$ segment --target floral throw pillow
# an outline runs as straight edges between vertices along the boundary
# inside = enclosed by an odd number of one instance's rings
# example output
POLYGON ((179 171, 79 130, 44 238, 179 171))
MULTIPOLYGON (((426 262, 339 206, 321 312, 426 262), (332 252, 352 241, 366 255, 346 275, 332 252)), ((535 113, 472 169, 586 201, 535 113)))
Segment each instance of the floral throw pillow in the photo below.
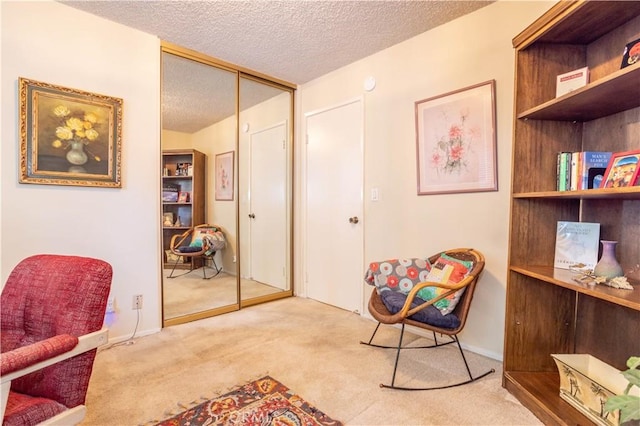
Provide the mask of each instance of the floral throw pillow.
POLYGON ((383 291, 393 291, 408 294, 415 284, 425 281, 429 273, 431 266, 428 261, 424 259, 415 258, 413 259, 392 259, 379 262, 372 262, 369 267, 365 275, 365 282, 370 285, 375 285, 379 294, 383 291))
MULTIPOLYGON (((439 258, 433 265, 428 275, 424 281, 428 281, 440 283, 457 283, 466 277, 473 266, 473 262, 460 260, 442 253, 439 258)), ((462 295, 465 289, 465 287, 456 292, 434 303, 434 306, 441 311, 443 315, 447 315, 454 310, 462 295)), ((435 287, 426 287, 418 291, 417 296, 426 301, 433 299, 448 291, 447 289, 435 287)))

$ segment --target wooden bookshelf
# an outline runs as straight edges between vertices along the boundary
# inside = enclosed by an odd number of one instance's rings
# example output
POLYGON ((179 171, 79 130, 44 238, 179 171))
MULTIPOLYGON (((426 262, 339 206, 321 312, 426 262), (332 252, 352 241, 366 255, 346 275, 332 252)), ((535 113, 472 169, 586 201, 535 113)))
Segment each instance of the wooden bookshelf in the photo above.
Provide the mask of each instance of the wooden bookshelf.
MULTIPOLYGON (((182 150, 176 149, 162 151, 162 163, 163 169, 162 184, 173 184, 178 186, 181 191, 189 192, 189 202, 162 202, 162 213, 173 213, 174 222, 179 216, 183 225, 177 226, 163 226, 163 258, 165 262, 165 268, 173 267, 173 263, 167 263, 166 252, 169 248, 171 239, 174 235, 183 233, 192 227, 204 223, 205 219, 205 172, 206 155, 196 150, 190 149, 182 150), (192 163, 192 174, 177 175, 176 166, 181 163, 192 163)), ((190 262, 194 261, 192 257, 185 263, 177 265, 178 267, 187 268, 193 267, 190 262)))
POLYGON ((640 283, 636 277, 630 281, 634 287, 633 291, 586 285, 575 281, 572 272, 553 268, 557 221, 595 222, 601 225, 601 239, 618 240, 617 258, 626 272, 639 263, 640 257, 640 187, 596 189, 556 192, 557 152, 596 151, 622 152, 640 148, 640 64, 620 69, 623 48, 629 42, 640 37, 640 1, 560 1, 513 40, 516 56, 512 188, 508 275, 506 305, 503 385, 545 424, 584 425, 593 423, 559 397, 559 375, 550 354, 587 353, 623 371, 627 357, 640 355, 640 345, 633 336, 640 328, 640 283), (590 68, 590 82, 585 87, 555 98, 556 76, 586 66, 590 68))

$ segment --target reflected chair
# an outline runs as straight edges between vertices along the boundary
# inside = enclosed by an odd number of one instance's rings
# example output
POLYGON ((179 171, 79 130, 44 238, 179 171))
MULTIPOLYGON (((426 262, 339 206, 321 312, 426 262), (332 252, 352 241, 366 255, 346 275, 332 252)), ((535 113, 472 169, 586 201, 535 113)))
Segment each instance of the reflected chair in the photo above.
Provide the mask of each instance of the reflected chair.
MULTIPOLYGON (((381 387, 403 390, 427 390, 448 388, 467 384, 493 373, 493 369, 476 376, 472 374, 457 336, 463 329, 466 322, 478 279, 484 268, 485 263, 483 255, 475 249, 461 248, 437 254, 429 258, 431 269, 442 266, 441 258, 447 258, 451 264, 464 263, 467 268, 459 281, 449 279, 444 282, 423 281, 415 284, 407 294, 387 288, 381 289, 375 288, 370 296, 368 310, 378 323, 369 341, 359 343, 380 348, 397 349, 391 384, 380 384, 381 387), (447 345, 453 343, 457 345, 469 378, 454 383, 421 387, 404 387, 395 385, 396 374, 401 351, 408 349, 428 349, 447 345), (434 343, 426 346, 402 346, 405 324, 433 332, 434 343), (383 346, 372 343, 381 324, 400 324, 400 334, 397 346, 383 346), (438 307, 438 301, 451 300, 457 298, 457 303, 451 312, 444 315, 438 307), (448 336, 446 341, 439 341, 435 333, 448 336), (424 297, 424 291, 428 292, 433 298, 424 297)), ((425 278, 426 271, 413 272, 422 279, 425 278)))
POLYGON ((191 228, 183 233, 174 235, 171 239, 170 244, 170 252, 176 257, 171 272, 166 278, 173 278, 185 275, 197 269, 201 268, 203 272, 203 279, 210 279, 216 276, 222 271, 222 267, 218 267, 215 260, 215 254, 226 246, 226 241, 221 228, 216 225, 202 224, 191 228), (174 275, 177 265, 184 259, 188 260, 189 270, 181 274, 174 275), (213 271, 212 275, 207 276, 207 268, 213 271))
POLYGON ((107 342, 107 328, 102 329, 112 278, 112 267, 107 263, 97 259, 74 256, 50 255, 35 255, 22 260, 11 272, 3 289, 0 299, 2 310, 0 317, 1 344, 0 369, 2 395, 1 406, 3 425, 30 425, 42 423, 70 425, 79 423, 84 417, 86 412, 85 401, 97 347, 107 342))

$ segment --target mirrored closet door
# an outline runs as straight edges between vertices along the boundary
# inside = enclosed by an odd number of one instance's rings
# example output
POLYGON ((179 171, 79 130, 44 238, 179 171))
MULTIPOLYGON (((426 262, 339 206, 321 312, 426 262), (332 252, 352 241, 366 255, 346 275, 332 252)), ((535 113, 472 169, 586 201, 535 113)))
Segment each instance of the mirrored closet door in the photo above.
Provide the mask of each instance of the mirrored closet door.
MULTIPOLYGON (((252 305, 293 295, 292 273, 292 198, 293 124, 293 85, 269 79, 203 55, 162 42, 162 187, 163 325, 169 326, 228 312, 252 305), (208 258, 180 256, 174 250, 180 235, 201 224, 212 225, 223 234, 225 245, 208 258), (171 197, 173 189, 179 193, 176 201, 171 197)), ((196 238, 189 234, 181 245, 193 245, 196 238)))
POLYGON ((292 183, 292 113, 293 94, 291 89, 247 75, 241 74, 239 86, 239 174, 240 280, 241 307, 292 295, 291 273, 292 183))
MULTIPOLYGON (((237 71, 227 69, 165 46, 162 52, 162 125, 163 215, 174 209, 173 225, 163 217, 163 317, 165 327, 239 309, 236 253, 237 249, 237 187, 232 184, 236 180, 237 102, 237 71), (221 232, 215 235, 224 239, 224 245, 211 256, 179 256, 174 252, 181 236, 196 226, 205 224, 212 225, 221 232), (219 167, 223 159, 225 176, 225 190, 216 192, 216 159, 219 167), (173 185, 180 194, 176 201, 164 195, 173 185), (192 209, 191 219, 180 211, 187 212, 192 209), (173 238, 174 251, 170 247, 173 238)), ((181 246, 197 245, 198 234, 188 234, 181 246)))

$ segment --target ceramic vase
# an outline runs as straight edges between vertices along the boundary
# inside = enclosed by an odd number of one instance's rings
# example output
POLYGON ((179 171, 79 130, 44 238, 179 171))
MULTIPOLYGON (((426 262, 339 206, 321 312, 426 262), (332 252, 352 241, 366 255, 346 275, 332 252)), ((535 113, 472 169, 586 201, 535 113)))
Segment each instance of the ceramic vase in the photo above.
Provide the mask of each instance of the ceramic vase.
POLYGON ((619 277, 624 275, 622 268, 616 259, 615 252, 617 241, 601 240, 602 248, 602 255, 594 269, 594 275, 605 277, 608 279, 619 277))
POLYGON ((76 141, 70 143, 71 147, 69 151, 67 152, 66 157, 68 162, 74 165, 83 165, 88 161, 88 157, 84 151, 84 143, 76 141))

